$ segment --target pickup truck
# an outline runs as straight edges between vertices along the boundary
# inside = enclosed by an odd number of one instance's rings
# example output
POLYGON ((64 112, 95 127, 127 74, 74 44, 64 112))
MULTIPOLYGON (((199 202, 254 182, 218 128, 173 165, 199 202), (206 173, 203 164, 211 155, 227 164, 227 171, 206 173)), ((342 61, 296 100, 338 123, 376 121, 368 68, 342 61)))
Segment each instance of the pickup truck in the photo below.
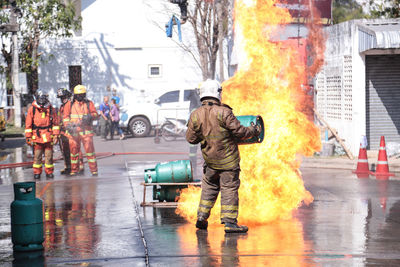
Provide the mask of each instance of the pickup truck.
POLYGON ((148 103, 133 103, 125 105, 120 108, 121 114, 120 127, 127 130, 135 137, 144 137, 149 135, 152 129, 163 124, 165 122, 165 118, 174 118, 187 121, 189 117, 189 95, 196 89, 182 89, 165 92, 152 102, 148 103))

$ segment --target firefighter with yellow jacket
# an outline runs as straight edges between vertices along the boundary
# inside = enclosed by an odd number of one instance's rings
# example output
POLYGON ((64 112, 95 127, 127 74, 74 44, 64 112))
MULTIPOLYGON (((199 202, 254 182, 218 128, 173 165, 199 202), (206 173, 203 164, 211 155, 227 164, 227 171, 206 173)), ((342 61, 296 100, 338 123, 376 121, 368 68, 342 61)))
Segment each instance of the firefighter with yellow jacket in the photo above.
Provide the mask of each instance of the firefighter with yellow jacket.
POLYGON ((230 107, 220 102, 222 88, 218 81, 212 80, 207 80, 200 85, 200 94, 201 106, 191 113, 186 134, 186 140, 191 144, 201 143, 202 154, 205 162, 204 167, 204 174, 202 180, 202 188, 201 197, 198 209, 196 227, 200 229, 207 229, 208 225, 207 219, 220 191, 221 191, 221 222, 224 226, 226 233, 243 233, 248 231, 248 227, 238 225, 237 222, 239 202, 238 191, 240 184, 239 174, 240 170, 240 159, 237 140, 244 140, 259 135, 260 129, 254 126, 243 127, 233 113, 230 107))
POLYGON ((28 110, 25 125, 25 132, 26 142, 34 148, 34 160, 33 164, 34 178, 39 180, 42 172, 42 156, 45 155, 45 170, 47 178, 53 178, 54 165, 53 164, 53 146, 57 141, 57 137, 59 133, 59 128, 56 110, 51 105, 48 99, 48 95, 41 90, 37 90, 35 94, 35 99, 36 99, 28 110))

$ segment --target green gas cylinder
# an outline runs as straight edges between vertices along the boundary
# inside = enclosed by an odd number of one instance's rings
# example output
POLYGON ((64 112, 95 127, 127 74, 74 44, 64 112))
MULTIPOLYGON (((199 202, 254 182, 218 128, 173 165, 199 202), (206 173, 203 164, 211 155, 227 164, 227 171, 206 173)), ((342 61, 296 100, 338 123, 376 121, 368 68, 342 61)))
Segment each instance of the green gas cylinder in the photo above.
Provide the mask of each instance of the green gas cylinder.
POLYGON ((43 248, 44 237, 43 230, 43 201, 35 197, 36 189, 36 182, 22 182, 14 184, 14 194, 15 198, 11 205, 11 227, 13 247, 14 251, 27 251, 42 250, 43 248))
POLYGON ((249 138, 251 139, 242 140, 239 142, 238 143, 239 145, 244 144, 249 144, 260 143, 263 141, 264 137, 264 125, 262 117, 258 115, 258 116, 249 115, 245 115, 243 116, 237 116, 237 118, 240 122, 242 126, 248 127, 252 125, 260 125, 261 127, 261 132, 257 137, 249 138))
POLYGON ((161 202, 165 201, 168 202, 176 202, 179 198, 181 191, 181 189, 186 188, 188 187, 186 186, 179 185, 175 186, 163 186, 157 187, 155 184, 153 187, 153 200, 158 200, 161 202))
POLYGON ((192 168, 190 160, 178 160, 173 162, 161 163, 157 164, 155 168, 145 169, 144 179, 146 183, 170 183, 193 182, 193 177, 192 168))

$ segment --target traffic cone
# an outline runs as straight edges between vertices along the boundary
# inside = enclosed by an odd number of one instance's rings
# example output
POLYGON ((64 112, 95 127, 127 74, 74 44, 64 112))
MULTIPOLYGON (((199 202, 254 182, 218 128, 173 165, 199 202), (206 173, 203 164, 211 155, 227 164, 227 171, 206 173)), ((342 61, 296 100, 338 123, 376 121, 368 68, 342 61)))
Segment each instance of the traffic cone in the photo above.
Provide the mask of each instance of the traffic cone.
POLYGON ((359 156, 358 157, 357 167, 355 171, 352 172, 356 174, 357 174, 358 178, 365 178, 369 177, 370 172, 369 169, 367 154, 367 152, 366 148, 361 145, 363 144, 360 144, 359 156))
POLYGON ((371 172, 371 174, 376 176, 377 178, 386 179, 390 176, 394 176, 394 174, 389 172, 389 168, 388 163, 386 149, 385 144, 385 140, 384 136, 381 136, 380 145, 378 156, 378 160, 376 170, 375 172, 371 172))

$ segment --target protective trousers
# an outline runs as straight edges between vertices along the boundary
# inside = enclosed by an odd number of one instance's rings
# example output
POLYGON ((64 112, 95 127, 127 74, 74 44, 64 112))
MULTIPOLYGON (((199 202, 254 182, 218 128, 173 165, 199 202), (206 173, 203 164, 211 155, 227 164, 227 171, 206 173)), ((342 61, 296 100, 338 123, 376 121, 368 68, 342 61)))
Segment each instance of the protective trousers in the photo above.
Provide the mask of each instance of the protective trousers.
POLYGON ((101 115, 99 121, 100 126, 101 136, 103 139, 107 139, 106 138, 110 130, 111 125, 110 120, 105 120, 101 115))
POLYGON ((71 160, 70 155, 69 138, 64 135, 60 135, 60 139, 59 143, 60 147, 64 160, 65 169, 71 169, 71 160))
POLYGON ((46 143, 36 143, 33 148, 34 148, 34 157, 33 166, 34 174, 41 174, 42 172, 42 158, 44 152, 45 160, 45 173, 48 174, 52 174, 54 170, 53 157, 53 147, 50 141, 46 143))
POLYGON ((73 136, 69 137, 69 142, 71 155, 71 173, 75 173, 79 172, 79 161, 80 145, 82 141, 85 150, 90 171, 93 173, 97 173, 98 171, 97 166, 97 162, 94 150, 93 139, 94 138, 90 135, 76 135, 78 136, 73 136))
POLYGON ((207 220, 218 196, 219 191, 221 191, 221 223, 237 223, 239 198, 238 197, 238 191, 240 184, 239 174, 240 170, 215 170, 205 166, 205 172, 202 181, 202 188, 201 197, 197 214, 199 219, 207 220))

